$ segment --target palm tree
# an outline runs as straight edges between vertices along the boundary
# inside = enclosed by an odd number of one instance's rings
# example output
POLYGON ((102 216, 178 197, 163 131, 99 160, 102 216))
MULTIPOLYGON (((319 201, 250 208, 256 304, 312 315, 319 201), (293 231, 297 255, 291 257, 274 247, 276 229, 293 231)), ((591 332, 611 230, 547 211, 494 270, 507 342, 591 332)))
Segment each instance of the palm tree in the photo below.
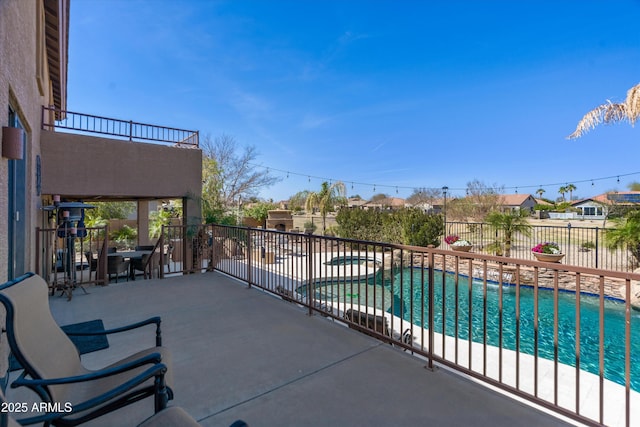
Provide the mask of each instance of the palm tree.
POLYGON ((567 187, 563 186, 561 186, 558 191, 562 196, 563 201, 565 201, 565 194, 568 192, 567 187))
POLYGON ((573 133, 566 138, 570 139, 575 139, 579 137, 588 130, 595 128, 595 126, 601 123, 607 123, 605 124, 627 121, 633 126, 640 115, 640 84, 637 85, 628 90, 626 100, 622 103, 613 103, 610 101, 597 107, 589 112, 581 119, 573 133))
POLYGON ((537 194, 539 198, 542 198, 542 196, 545 192, 546 191, 542 188, 538 188, 540 189, 536 190, 536 194, 537 194))
POLYGON ((343 182, 338 181, 330 185, 328 182, 323 182, 319 192, 310 192, 307 197, 305 204, 305 209, 309 212, 313 213, 314 209, 318 208, 322 217, 323 229, 323 235, 326 231, 326 217, 328 213, 334 210, 336 205, 346 204, 346 188, 343 182))
POLYGON ((496 238, 496 245, 504 249, 503 253, 505 257, 510 257, 510 253, 512 241, 514 234, 520 233, 528 237, 531 235, 531 227, 527 221, 528 213, 524 210, 519 210, 508 212, 504 212, 494 211, 490 212, 486 218, 486 222, 494 228, 497 232, 501 230, 503 234, 501 239, 496 238))
POLYGON ((575 185, 573 184, 568 184, 565 188, 568 193, 569 191, 570 197, 569 199, 571 202, 572 198, 572 192, 577 189, 575 185))
POLYGON ((626 247, 631 253, 640 265, 640 211, 632 211, 623 218, 617 218, 613 219, 617 227, 606 230, 605 239, 607 246, 613 249, 626 247))

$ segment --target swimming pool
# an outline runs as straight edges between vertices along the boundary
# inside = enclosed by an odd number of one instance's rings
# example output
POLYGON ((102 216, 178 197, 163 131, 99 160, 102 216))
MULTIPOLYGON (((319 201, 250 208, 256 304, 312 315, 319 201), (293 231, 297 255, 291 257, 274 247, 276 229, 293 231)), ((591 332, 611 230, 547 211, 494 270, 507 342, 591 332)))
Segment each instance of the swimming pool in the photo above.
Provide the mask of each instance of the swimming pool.
MULTIPOLYGON (((428 319, 428 291, 425 283, 423 296, 421 269, 405 269, 392 275, 387 272, 358 283, 321 283, 315 285, 314 298, 324 302, 343 302, 365 305, 383 310, 419 326, 428 319)), ((446 274, 444 287, 438 271, 434 295, 434 331, 454 337, 455 333, 461 339, 482 343, 484 339, 485 309, 484 287, 481 281, 474 280, 469 293, 468 277, 461 277, 456 288, 455 274, 446 274), (455 316, 456 294, 459 309, 457 323, 455 316), (469 312, 471 312, 471 338, 469 334, 469 312)), ((487 287, 486 304, 486 339, 488 345, 500 346, 500 322, 502 322, 502 347, 514 351, 519 340, 519 352, 534 355, 535 349, 536 326, 534 322, 534 289, 520 286, 519 322, 516 315, 516 288, 512 286, 502 286, 502 317, 500 313, 498 284, 489 283, 487 287)), ((625 307, 623 303, 613 300, 604 300, 604 378, 625 385, 625 307)), ((597 297, 581 294, 580 299, 580 369, 597 375, 599 371, 599 301, 597 297)), ((558 304, 558 362, 572 366, 576 366, 576 293, 560 292, 558 304)), ((538 357, 554 360, 554 295, 552 290, 538 289, 538 322, 537 329, 538 357)), ((631 389, 640 392, 640 363, 632 363, 640 360, 640 312, 631 311, 631 389)), ((298 292, 307 294, 303 286, 298 292)))

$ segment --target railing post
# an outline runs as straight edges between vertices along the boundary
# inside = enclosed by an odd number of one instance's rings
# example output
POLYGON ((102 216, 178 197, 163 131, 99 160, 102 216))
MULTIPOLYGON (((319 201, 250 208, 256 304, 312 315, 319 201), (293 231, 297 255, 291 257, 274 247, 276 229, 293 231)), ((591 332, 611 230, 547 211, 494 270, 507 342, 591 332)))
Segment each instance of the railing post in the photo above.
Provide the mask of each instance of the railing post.
POLYGON ((596 227, 595 246, 595 268, 598 268, 599 266, 599 227, 596 227))
POLYGON ((568 231, 567 242, 567 262, 572 265, 573 265, 573 263, 570 256, 571 248, 570 241, 571 243, 571 223, 568 223, 567 226, 568 231))
POLYGON ((434 259, 434 253, 432 252, 433 246, 429 244, 428 259, 428 310, 428 356, 427 369, 434 370, 433 362, 434 334, 434 326, 435 322, 434 317, 434 270, 435 266, 434 259))
POLYGON ((251 243, 252 241, 252 229, 247 227, 246 241, 247 263, 248 268, 247 277, 247 283, 249 288, 251 288, 253 280, 253 258, 252 254, 253 250, 251 243))
POLYGON ((129 122, 129 139, 130 143, 132 141, 133 129, 133 122, 131 119, 129 122))
POLYGON ((164 248, 164 225, 162 225, 161 228, 161 234, 159 238, 159 242, 158 245, 160 250, 159 261, 160 265, 159 266, 159 278, 162 279, 164 278, 165 255, 164 248))
POLYGON ((313 305, 314 286, 313 282, 314 280, 313 267, 314 267, 313 262, 314 255, 313 250, 313 238, 310 233, 307 237, 307 292, 308 314, 310 317, 313 313, 312 307, 313 305))
MULTIPOLYGON (((40 227, 36 227, 36 245, 35 258, 36 274, 43 276, 41 269, 40 261, 41 241, 41 229, 40 227)), ((48 283, 48 276, 46 279, 48 283)))

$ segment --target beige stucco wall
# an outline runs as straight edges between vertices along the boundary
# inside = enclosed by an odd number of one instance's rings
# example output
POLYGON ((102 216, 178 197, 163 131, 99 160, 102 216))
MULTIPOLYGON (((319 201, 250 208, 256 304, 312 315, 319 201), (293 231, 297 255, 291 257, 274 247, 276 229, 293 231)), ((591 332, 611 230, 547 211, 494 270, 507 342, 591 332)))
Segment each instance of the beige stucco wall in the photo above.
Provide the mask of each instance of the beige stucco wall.
POLYGON ((98 197, 106 199, 113 198, 129 199, 146 198, 181 198, 190 195, 202 195, 202 151, 196 148, 183 148, 156 144, 124 141, 105 138, 56 132, 42 131, 41 141, 42 153, 42 194, 53 194, 89 200, 98 197))
MULTIPOLYGON (((49 104, 48 90, 41 94, 36 81, 36 27, 38 20, 38 13, 43 13, 43 4, 41 0, 0 0, 0 126, 6 126, 8 122, 8 109, 10 105, 18 114, 27 134, 26 155, 26 212, 20 213, 20 218, 26 222, 25 266, 26 270, 34 270, 35 262, 33 254, 35 242, 35 228, 41 221, 40 201, 35 188, 35 171, 36 157, 40 152, 39 142, 40 138, 40 106, 49 104)), ((9 217, 8 208, 8 160, 0 156, 0 283, 7 280, 8 272, 8 223, 9 217)), ((0 341, 0 377, 7 371, 8 346, 3 335, 0 341)), ((0 324, 4 325, 4 310, 0 310, 0 324)))
MULTIPOLYGON (((39 146, 41 106, 49 103, 48 93, 39 93, 36 77, 36 41, 35 41, 37 14, 42 12, 42 1, 0 0, 0 126, 8 125, 8 105, 16 110, 27 132, 26 165, 27 169, 26 186, 27 190, 26 211, 19 216, 27 222, 26 269, 34 269, 34 260, 32 254, 35 241, 34 229, 40 220, 39 200, 35 187, 35 171, 36 155, 40 154, 39 146)), ((7 277, 8 242, 7 235, 9 215, 6 208, 8 200, 8 160, 0 156, 0 282, 5 281, 7 277)))

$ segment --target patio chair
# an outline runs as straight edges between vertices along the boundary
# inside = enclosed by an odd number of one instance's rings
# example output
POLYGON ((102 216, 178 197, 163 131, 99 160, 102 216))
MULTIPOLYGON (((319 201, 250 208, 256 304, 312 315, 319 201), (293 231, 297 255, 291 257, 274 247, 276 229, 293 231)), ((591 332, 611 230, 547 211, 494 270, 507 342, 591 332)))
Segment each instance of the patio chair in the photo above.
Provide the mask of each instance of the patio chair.
POLYGON ((85 257, 87 261, 87 262, 91 273, 92 272, 97 270, 98 263, 98 259, 94 258, 93 255, 92 251, 85 251, 85 257))
POLYGON ((112 275, 115 275, 116 283, 118 282, 118 278, 121 273, 126 272, 127 281, 129 280, 129 276, 130 260, 124 260, 123 255, 116 255, 112 256, 109 256, 107 260, 107 273, 109 277, 109 280, 111 280, 112 275))
POLYGON ((149 278, 153 278, 153 271, 159 271, 159 252, 154 252, 150 254, 145 254, 141 256, 143 257, 133 259, 131 260, 134 271, 142 271, 144 275, 144 279, 147 279, 147 275, 149 278))
POLYGON ((173 398, 173 393, 169 387, 170 379, 167 371, 170 360, 169 353, 161 344, 160 318, 156 317, 130 325, 97 333, 76 333, 75 335, 109 334, 131 330, 142 326, 156 324, 156 345, 99 370, 89 370, 83 366, 77 348, 55 321, 49 307, 46 281, 31 272, 0 285, 0 302, 6 310, 6 338, 13 355, 25 370, 11 385, 12 389, 23 385, 30 388, 45 402, 53 406, 58 405, 63 409, 70 404, 72 412, 51 413, 18 420, 22 424, 46 421, 56 426, 74 426, 88 421, 148 397, 154 396, 155 412, 160 412, 167 407, 167 401, 173 398))

